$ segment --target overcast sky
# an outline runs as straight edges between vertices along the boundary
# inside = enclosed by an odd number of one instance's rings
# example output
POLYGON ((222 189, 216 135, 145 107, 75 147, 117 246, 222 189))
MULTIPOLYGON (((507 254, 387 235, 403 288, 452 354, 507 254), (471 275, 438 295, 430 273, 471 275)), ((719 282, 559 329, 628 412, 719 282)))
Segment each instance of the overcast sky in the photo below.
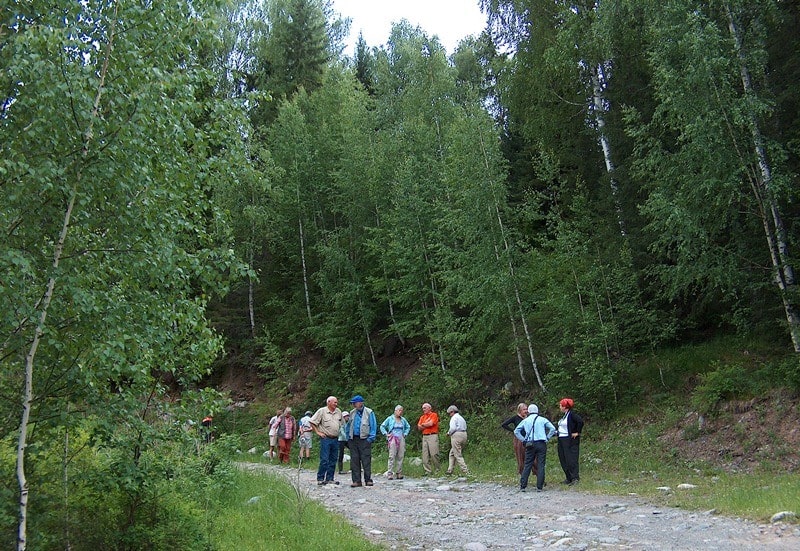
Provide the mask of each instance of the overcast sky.
POLYGON ((405 18, 413 25, 421 27, 428 35, 437 35, 449 53, 452 53, 460 40, 466 36, 480 33, 485 25, 485 17, 478 7, 478 0, 332 0, 334 11, 352 19, 351 34, 345 53, 351 55, 360 31, 369 47, 384 45, 388 39, 392 23, 405 18))

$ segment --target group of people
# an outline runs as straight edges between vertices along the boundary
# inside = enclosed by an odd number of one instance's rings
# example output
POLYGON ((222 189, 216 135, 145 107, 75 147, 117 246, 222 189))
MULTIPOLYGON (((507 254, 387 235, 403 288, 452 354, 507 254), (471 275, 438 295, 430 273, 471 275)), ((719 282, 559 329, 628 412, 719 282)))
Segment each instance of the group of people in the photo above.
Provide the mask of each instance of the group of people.
MULTIPOLYGON (((342 411, 335 396, 328 397, 325 405, 313 413, 309 411, 297 422, 290 407, 280 410, 269 420, 270 449, 264 454, 271 459, 275 457, 276 449, 280 462, 289 464, 292 443, 297 438, 300 447, 299 460, 309 458, 312 445, 311 434, 316 433, 320 440, 320 460, 317 479, 319 485, 340 483, 334 477, 338 465, 338 474, 347 474, 343 469, 344 450, 348 449, 350 453, 351 487, 373 486, 371 458, 373 445, 379 432, 386 438, 389 455, 387 473, 388 480, 404 479, 403 466, 407 438, 412 426, 404 416, 404 407, 397 404, 393 413, 378 426, 374 411, 364 405, 364 397, 356 394, 350 401, 353 411, 342 411)), ((422 406, 422 414, 417 423, 417 428, 422 434, 422 462, 426 477, 439 468, 439 417, 430 404, 425 402, 422 406)), ((446 409, 450 419, 448 432, 451 442, 447 474, 452 474, 456 466, 467 475, 469 470, 463 457, 463 449, 467 439, 466 422, 454 404, 446 409)))
POLYGON ((565 479, 562 484, 572 485, 579 481, 579 456, 580 436, 584 422, 580 415, 573 411, 574 401, 570 398, 564 398, 558 403, 562 414, 557 426, 540 414, 537 404, 519 403, 516 414, 502 422, 501 427, 513 433, 514 439, 514 451, 520 476, 520 491, 526 491, 529 478, 532 473, 536 476, 536 491, 542 491, 545 483, 545 473, 547 442, 557 434, 558 444, 557 451, 561 467, 565 475, 565 479))
MULTIPOLYGON (((355 395, 350 401, 351 411, 341 411, 336 396, 328 396, 325 405, 314 412, 308 411, 296 422, 289 407, 278 411, 269 421, 270 450, 266 453, 273 458, 277 446, 279 461, 289 464, 292 442, 297 437, 300 446, 299 459, 309 458, 312 445, 312 433, 320 438, 320 459, 316 482, 320 485, 341 483, 334 477, 338 465, 338 474, 347 474, 343 469, 344 450, 348 448, 350 455, 351 487, 372 486, 372 446, 379 432, 386 438, 388 453, 387 479, 404 479, 403 468, 407 437, 412 426, 404 416, 404 407, 400 405, 379 425, 373 410, 365 405, 362 395, 355 395)), ((573 411, 574 402, 570 397, 560 400, 559 406, 563 415, 556 426, 539 413, 538 405, 519 403, 515 415, 505 420, 500 426, 514 434, 514 450, 520 477, 520 491, 526 490, 531 472, 536 476, 536 487, 539 492, 544 487, 547 441, 557 435, 559 460, 566 477, 563 483, 571 485, 579 481, 578 455, 583 419, 573 411)), ((424 403, 416 426, 422 435, 422 461, 425 477, 439 469, 439 418, 430 403, 424 403)), ((464 475, 470 473, 463 456, 463 450, 467 440, 467 423, 454 404, 446 409, 450 419, 447 433, 451 443, 446 474, 453 474, 456 465, 464 475)))

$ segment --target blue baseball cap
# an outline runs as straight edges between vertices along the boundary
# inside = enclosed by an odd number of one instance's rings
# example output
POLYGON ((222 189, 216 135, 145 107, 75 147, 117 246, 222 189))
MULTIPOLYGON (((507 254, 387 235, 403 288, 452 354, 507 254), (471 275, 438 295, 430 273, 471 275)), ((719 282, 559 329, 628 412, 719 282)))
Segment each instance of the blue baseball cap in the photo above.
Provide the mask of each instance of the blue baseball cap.
POLYGON ((360 395, 355 395, 350 401, 350 403, 364 402, 364 398, 360 395))

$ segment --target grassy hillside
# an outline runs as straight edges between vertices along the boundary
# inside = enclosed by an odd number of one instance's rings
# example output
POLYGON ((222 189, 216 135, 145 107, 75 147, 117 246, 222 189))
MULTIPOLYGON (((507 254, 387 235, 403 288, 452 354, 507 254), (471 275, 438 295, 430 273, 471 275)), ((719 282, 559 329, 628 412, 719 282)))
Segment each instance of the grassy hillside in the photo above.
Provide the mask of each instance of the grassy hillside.
MULTIPOLYGON (((587 411, 581 452, 582 486, 583 491, 643 495, 660 503, 764 519, 781 510, 800 510, 800 438, 797 384, 798 358, 776 352, 765 344, 729 338, 663 351, 643 360, 620 393, 622 399, 602 412, 587 411), (696 488, 677 489, 683 483, 696 488)), ((515 483, 516 479, 510 436, 498 427, 519 401, 535 401, 550 419, 556 420, 558 396, 539 394, 527 399, 523 391, 511 392, 500 386, 486 386, 482 396, 473 396, 469 407, 461 406, 471 431, 466 457, 477 477, 515 483)), ((256 460, 269 444, 263 425, 278 405, 291 404, 298 413, 321 406, 324 396, 313 396, 313 390, 325 377, 325 366, 310 370, 306 361, 307 392, 296 394, 278 394, 275 388, 298 388, 297 380, 263 386, 252 380, 228 391, 247 401, 219 416, 218 429, 241 434, 241 450, 257 449, 256 460)), ((413 425, 425 393, 409 384, 399 384, 397 375, 378 381, 372 388, 334 389, 330 392, 349 397, 350 392, 362 392, 381 419, 390 413, 394 403, 403 403, 413 425)), ((549 481, 556 482, 561 475, 554 446, 550 449, 549 481)), ((413 382, 423 378, 413 371, 414 362, 406 357, 402 380, 413 382)), ((408 440, 410 458, 419 454, 419 436, 413 431, 408 440)), ((383 465, 385 450, 376 445, 376 465, 383 465)), ((421 475, 420 467, 408 466, 409 476, 421 475)), ((447 438, 442 437, 443 456, 448 450, 447 438)), ((435 404, 442 413, 448 403, 435 404)), ((573 396, 579 411, 581 396, 573 396)))

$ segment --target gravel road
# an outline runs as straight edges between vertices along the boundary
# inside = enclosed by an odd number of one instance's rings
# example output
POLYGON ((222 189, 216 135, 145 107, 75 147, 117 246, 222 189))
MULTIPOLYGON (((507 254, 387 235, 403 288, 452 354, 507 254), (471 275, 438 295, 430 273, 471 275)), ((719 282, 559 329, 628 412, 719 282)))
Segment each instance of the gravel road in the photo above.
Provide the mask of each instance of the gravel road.
MULTIPOLYGON (((544 492, 520 492, 515 488, 500 484, 453 477, 411 478, 393 481, 376 475, 374 487, 350 488, 348 475, 337 475, 342 484, 317 486, 314 470, 300 470, 300 482, 309 497, 319 501, 332 511, 347 515, 361 528, 368 538, 390 549, 404 550, 479 551, 490 549, 531 550, 552 547, 571 550, 746 550, 755 549, 800 550, 800 526, 783 522, 761 524, 741 519, 720 516, 712 512, 691 512, 679 509, 655 506, 640 498, 588 494, 575 487, 547 485, 544 492)), ((268 465, 249 463, 246 468, 277 473, 296 479, 298 470, 268 465)))

